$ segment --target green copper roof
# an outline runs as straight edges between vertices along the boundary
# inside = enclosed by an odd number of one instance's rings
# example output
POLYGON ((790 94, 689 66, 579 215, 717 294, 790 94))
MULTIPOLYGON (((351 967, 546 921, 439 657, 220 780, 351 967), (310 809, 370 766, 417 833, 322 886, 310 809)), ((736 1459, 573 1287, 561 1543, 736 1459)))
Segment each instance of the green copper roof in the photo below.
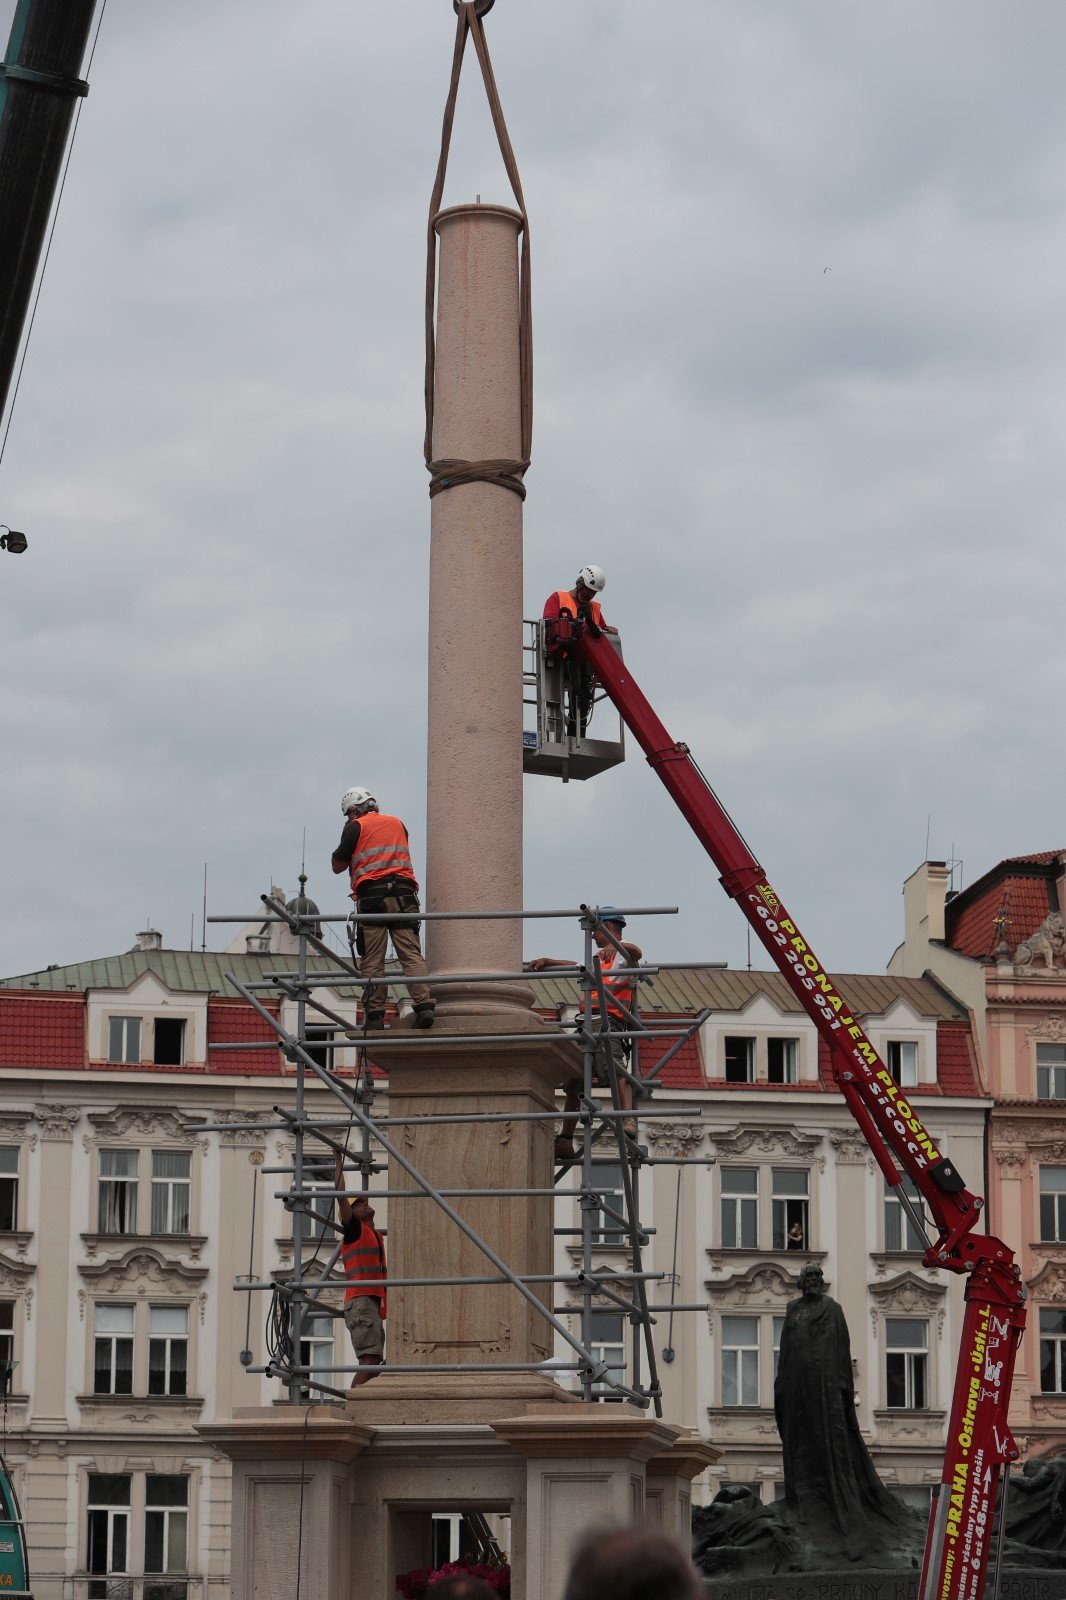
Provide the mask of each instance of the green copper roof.
MULTIPOLYGON (((235 994, 232 986, 227 983, 225 973, 231 972, 242 981, 254 980, 266 973, 297 970, 296 954, 251 954, 231 952, 204 952, 161 949, 145 951, 138 949, 125 953, 0 979, 0 987, 52 990, 126 989, 144 973, 152 973, 172 992, 235 994)), ((310 971, 339 970, 322 957, 312 957, 308 963, 310 971)))

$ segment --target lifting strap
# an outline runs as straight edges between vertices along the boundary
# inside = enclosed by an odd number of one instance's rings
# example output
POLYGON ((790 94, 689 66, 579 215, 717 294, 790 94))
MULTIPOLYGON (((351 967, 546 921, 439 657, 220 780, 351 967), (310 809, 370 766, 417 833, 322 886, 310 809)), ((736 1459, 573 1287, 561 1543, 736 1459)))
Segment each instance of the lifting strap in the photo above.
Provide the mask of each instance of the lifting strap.
POLYGON ((519 174, 507 129, 489 55, 482 19, 493 0, 453 0, 458 17, 450 83, 444 114, 440 156, 429 208, 426 301, 426 360, 425 383, 426 429, 424 455, 430 475, 430 497, 457 485, 485 481, 508 489, 525 499, 523 476, 530 463, 532 426, 532 343, 529 226, 519 174), (433 459, 437 239, 434 224, 443 196, 460 76, 468 34, 472 36, 503 161, 522 221, 519 279, 519 351, 520 373, 521 460, 481 460, 433 459))

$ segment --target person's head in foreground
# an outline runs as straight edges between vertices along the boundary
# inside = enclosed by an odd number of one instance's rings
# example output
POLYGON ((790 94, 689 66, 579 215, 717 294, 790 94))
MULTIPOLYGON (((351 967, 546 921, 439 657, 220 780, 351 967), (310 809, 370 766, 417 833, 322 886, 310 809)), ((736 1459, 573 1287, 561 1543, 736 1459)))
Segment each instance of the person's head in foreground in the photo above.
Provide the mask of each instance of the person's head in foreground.
POLYGON ((664 1534, 636 1528, 598 1530, 584 1536, 575 1549, 563 1600, 703 1600, 704 1587, 694 1566, 676 1542, 664 1534))
POLYGON ((476 1575, 453 1574, 438 1580, 426 1589, 426 1600, 498 1600, 498 1593, 476 1575))

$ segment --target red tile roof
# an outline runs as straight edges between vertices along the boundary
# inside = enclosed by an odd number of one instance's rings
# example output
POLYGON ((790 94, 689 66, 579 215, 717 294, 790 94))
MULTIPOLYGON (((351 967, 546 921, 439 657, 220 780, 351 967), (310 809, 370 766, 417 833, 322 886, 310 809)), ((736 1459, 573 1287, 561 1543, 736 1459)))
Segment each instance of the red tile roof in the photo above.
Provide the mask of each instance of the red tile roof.
POLYGON ((1054 851, 1005 859, 946 904, 945 911, 946 941, 950 947, 972 958, 980 960, 992 957, 1002 937, 997 920, 1003 911, 1006 917, 1005 937, 1011 952, 1037 929, 1049 913, 1058 908, 1055 883, 1061 869, 1062 852, 1054 851))
POLYGON ((972 1033, 968 1023, 955 1023, 940 1021, 937 1027, 937 1075, 940 1088, 945 1095, 980 1096, 983 1092, 979 1080, 972 1033))
POLYGON ((86 1064, 85 1041, 85 1019, 86 1007, 84 994, 33 994, 11 990, 0 993, 0 1066, 37 1069, 82 1070, 86 1064))
MULTIPOLYGON (((211 1000, 208 1005, 208 1069, 215 1073, 253 1075, 281 1075, 283 1059, 277 1050, 213 1050, 212 1046, 220 1043, 259 1042, 276 1043, 277 1036, 264 1019, 243 1001, 211 1000)), ((279 1009, 277 1003, 264 1002, 266 1009, 277 1017, 279 1009)))
MULTIPOLYGON (((671 1089, 700 1089, 706 1087, 698 1037, 687 1039, 654 1081, 663 1087, 671 1089)), ((670 1040, 641 1040, 639 1048, 640 1067, 643 1074, 647 1074, 665 1054, 676 1041, 670 1040)))

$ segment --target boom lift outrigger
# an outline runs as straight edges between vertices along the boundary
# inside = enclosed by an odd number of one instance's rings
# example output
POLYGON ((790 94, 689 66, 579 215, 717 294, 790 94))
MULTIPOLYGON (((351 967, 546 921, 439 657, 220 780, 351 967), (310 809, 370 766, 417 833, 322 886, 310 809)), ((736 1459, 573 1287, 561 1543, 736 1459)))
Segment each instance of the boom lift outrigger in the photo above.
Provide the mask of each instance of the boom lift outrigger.
POLYGON ((1004 1504, 1010 1465, 1020 1454, 1006 1421, 1016 1356, 1025 1321, 1025 1292, 1012 1250, 997 1238, 973 1233, 984 1206, 933 1139, 887 1069, 696 764, 686 744, 673 741, 616 650, 593 622, 562 617, 558 621, 558 643, 591 669, 718 870, 723 888, 733 898, 829 1046, 835 1081, 884 1174, 924 1236, 923 1220, 908 1200, 896 1162, 918 1187, 937 1229, 936 1241, 928 1241, 922 1264, 967 1275, 962 1346, 949 1418, 945 1463, 931 1509, 919 1591, 920 1600, 983 1600, 997 1491, 1002 1483, 1004 1504))

